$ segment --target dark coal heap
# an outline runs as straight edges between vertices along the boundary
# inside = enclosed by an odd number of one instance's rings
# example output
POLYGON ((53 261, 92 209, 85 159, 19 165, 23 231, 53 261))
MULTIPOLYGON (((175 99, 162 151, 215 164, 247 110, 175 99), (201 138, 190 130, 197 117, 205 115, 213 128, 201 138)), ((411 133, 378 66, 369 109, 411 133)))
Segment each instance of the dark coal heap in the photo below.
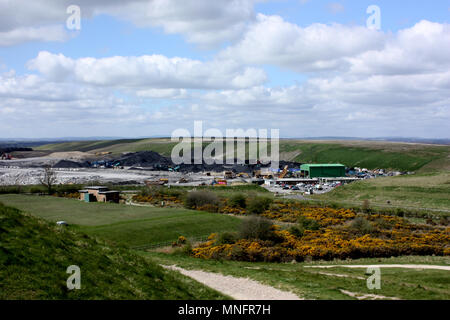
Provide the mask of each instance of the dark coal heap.
POLYGON ((16 151, 30 151, 34 150, 32 148, 20 147, 0 147, 0 154, 3 153, 10 153, 16 151))
POLYGON ((158 165, 161 166, 167 166, 172 165, 172 161, 168 158, 161 155, 156 152, 152 151, 144 151, 142 152, 130 153, 120 158, 115 160, 115 162, 120 162, 120 166, 125 166, 148 167, 153 167, 158 165))
POLYGON ((61 160, 54 165, 53 164, 53 168, 85 168, 90 166, 89 162, 78 162, 67 160, 61 160))

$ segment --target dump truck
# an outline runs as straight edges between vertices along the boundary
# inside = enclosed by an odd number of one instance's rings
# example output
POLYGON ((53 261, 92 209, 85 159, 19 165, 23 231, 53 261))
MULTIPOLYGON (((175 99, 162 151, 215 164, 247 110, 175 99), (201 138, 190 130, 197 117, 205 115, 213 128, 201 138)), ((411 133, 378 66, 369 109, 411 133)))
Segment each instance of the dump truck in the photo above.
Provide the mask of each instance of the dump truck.
POLYGON ((227 179, 232 179, 236 176, 235 175, 232 171, 225 171, 224 174, 224 178, 227 179))

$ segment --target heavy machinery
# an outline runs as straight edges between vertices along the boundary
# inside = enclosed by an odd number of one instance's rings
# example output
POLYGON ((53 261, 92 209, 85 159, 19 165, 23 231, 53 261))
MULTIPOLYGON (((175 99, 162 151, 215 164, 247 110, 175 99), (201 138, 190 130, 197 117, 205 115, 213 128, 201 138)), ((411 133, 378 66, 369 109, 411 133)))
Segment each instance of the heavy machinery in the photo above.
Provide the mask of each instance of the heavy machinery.
POLYGON ((287 175, 288 171, 288 165, 286 165, 281 173, 278 178, 281 179, 282 179, 287 175))
POLYGON ((230 171, 225 171, 224 174, 224 179, 233 179, 235 176, 234 172, 230 171))
POLYGON ((260 169, 253 172, 254 177, 256 178, 273 179, 273 175, 271 171, 269 169, 263 168, 265 169, 260 169))
POLYGON ((237 174, 237 177, 243 177, 250 178, 250 175, 248 173, 244 172, 241 172, 237 174))
POLYGON ((163 185, 168 183, 168 179, 166 178, 161 178, 158 180, 146 180, 144 181, 147 186, 149 187, 157 185, 163 185))

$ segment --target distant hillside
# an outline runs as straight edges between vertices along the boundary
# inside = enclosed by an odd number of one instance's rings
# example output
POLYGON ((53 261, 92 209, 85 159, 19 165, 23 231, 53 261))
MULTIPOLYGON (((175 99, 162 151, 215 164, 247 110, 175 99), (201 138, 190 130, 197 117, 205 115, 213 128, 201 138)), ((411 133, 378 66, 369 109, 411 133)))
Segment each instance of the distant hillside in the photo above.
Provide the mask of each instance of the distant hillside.
MULTIPOLYGON (((382 141, 328 140, 310 140, 284 139, 280 142, 280 160, 293 161, 304 163, 341 163, 349 167, 359 166, 370 169, 381 168, 405 171, 430 170, 450 170, 450 146, 445 146, 415 143, 401 143, 382 141)), ((118 154, 123 152, 154 151, 166 156, 170 156, 172 148, 177 145, 168 138, 153 138, 149 139, 130 139, 90 141, 67 142, 40 146, 35 150, 100 152, 106 151, 118 154)))
POLYGON ((164 299, 224 299, 224 296, 194 281, 179 274, 167 271, 143 258, 133 254, 124 249, 111 247, 87 236, 67 229, 24 214, 17 210, 0 204, 0 292, 0 299, 164 299), (65 284, 69 275, 65 271, 69 265, 78 265, 81 270, 81 290, 68 290, 65 284))

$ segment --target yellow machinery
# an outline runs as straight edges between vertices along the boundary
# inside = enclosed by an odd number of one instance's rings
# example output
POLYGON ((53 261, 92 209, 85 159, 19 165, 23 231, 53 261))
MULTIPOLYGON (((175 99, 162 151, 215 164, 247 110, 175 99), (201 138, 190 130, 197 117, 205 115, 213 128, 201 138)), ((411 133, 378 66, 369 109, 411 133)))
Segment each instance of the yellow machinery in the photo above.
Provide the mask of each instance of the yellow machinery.
POLYGON ((240 173, 239 174, 238 172, 237 177, 243 177, 250 178, 250 175, 248 173, 242 172, 240 173))
POLYGON ((231 171, 225 171, 224 174, 224 179, 233 179, 234 177, 234 173, 231 171))
POLYGON ((288 165, 286 165, 281 173, 278 178, 281 179, 282 179, 287 175, 288 171, 288 165))

